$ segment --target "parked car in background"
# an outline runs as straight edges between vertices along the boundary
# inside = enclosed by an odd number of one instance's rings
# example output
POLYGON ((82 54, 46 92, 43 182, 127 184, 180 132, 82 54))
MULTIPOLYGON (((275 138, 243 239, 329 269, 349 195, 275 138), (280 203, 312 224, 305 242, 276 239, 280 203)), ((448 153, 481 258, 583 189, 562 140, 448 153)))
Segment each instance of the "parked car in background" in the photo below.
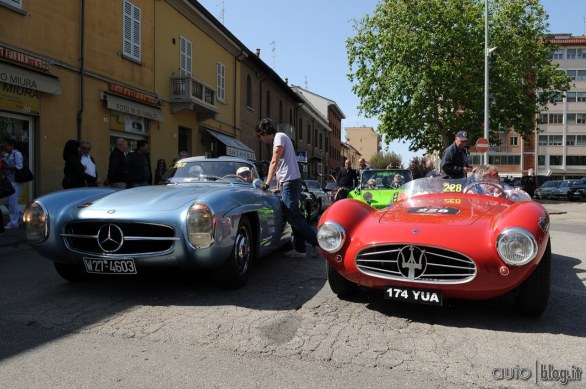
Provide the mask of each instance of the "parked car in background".
POLYGON ((304 180, 305 183, 309 191, 314 194, 317 198, 318 204, 318 213, 322 213, 332 202, 331 192, 327 192, 323 190, 322 186, 318 180, 304 180))
POLYGON ((164 185, 147 186, 121 190, 106 187, 69 189, 46 194, 36 199, 26 207, 23 218, 27 240, 33 249, 52 261, 58 274, 66 280, 74 281, 86 279, 91 275, 126 275, 139 274, 149 268, 175 267, 189 269, 209 269, 214 271, 220 284, 229 288, 237 288, 244 285, 255 260, 291 243, 291 226, 284 220, 280 197, 265 189, 254 165, 244 159, 228 157, 211 158, 192 157, 177 161, 163 176, 164 185), (253 181, 244 180, 234 173, 246 167, 253 181))
POLYGON ((583 177, 570 187, 567 193, 568 197, 570 201, 583 199, 582 200, 586 199, 586 177, 583 177))
POLYGON ((552 191, 560 185, 562 181, 560 180, 549 180, 551 181, 547 181, 537 188, 535 189, 533 198, 538 199, 546 199, 551 198, 551 195, 552 191))
POLYGON ((567 201, 568 199, 568 194, 570 187, 574 185, 574 184, 579 181, 575 179, 571 180, 563 180, 558 187, 554 188, 550 193, 550 198, 558 200, 563 200, 567 201))

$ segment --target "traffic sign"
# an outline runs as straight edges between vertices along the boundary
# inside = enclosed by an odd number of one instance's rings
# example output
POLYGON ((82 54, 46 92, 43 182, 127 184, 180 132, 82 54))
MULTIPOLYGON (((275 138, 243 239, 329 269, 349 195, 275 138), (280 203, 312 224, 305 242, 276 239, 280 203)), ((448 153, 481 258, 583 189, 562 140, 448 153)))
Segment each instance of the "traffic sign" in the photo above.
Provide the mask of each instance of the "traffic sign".
POLYGON ((488 151, 489 147, 489 143, 488 139, 484 138, 478 138, 476 144, 475 143, 476 151, 480 153, 485 153, 488 151))

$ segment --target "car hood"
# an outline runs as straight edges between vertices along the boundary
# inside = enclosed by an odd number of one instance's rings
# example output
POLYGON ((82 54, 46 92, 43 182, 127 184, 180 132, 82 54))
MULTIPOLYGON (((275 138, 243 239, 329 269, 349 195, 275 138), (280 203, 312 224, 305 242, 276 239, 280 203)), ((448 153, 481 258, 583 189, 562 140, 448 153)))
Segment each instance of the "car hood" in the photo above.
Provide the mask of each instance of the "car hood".
POLYGON ((178 209, 197 199, 202 199, 211 192, 216 192, 223 190, 228 190, 217 184, 213 185, 197 184, 196 185, 184 186, 161 185, 140 187, 118 191, 103 197, 95 200, 88 204, 87 208, 94 210, 106 210, 115 209, 118 211, 130 210, 135 211, 145 210, 170 211, 178 209))
POLYGON ((466 198, 470 196, 460 196, 448 197, 437 195, 421 196, 403 201, 399 201, 384 211, 379 220, 380 223, 404 223, 429 224, 446 224, 463 226, 472 224, 479 219, 488 214, 493 215, 498 214, 511 205, 505 202, 485 196, 475 196, 471 198, 466 198))

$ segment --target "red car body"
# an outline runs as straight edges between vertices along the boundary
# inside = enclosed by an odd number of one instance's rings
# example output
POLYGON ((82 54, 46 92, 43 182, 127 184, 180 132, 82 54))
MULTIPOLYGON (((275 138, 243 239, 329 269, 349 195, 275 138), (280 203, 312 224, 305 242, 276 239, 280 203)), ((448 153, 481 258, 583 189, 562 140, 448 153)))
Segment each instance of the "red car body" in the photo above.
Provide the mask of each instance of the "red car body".
MULTIPOLYGON (((494 298, 515 291, 520 311, 530 315, 538 315, 543 312, 549 295, 551 251, 549 243, 549 215, 541 205, 532 201, 514 202, 506 198, 489 196, 460 190, 409 196, 382 210, 377 210, 360 201, 347 199, 332 204, 323 214, 318 224, 318 234, 327 225, 342 229, 345 237, 343 244, 335 251, 321 249, 328 265, 328 279, 333 291, 339 295, 350 294, 356 285, 385 290, 385 296, 391 299, 441 304, 442 300, 451 298, 481 300, 494 298), (530 238, 523 238, 534 251, 533 258, 520 265, 508 263, 500 256, 497 246, 501 232, 517 231, 530 238)), ((520 243, 513 242, 510 247, 523 254, 524 247, 520 243)), ((444 188, 454 187, 450 180, 443 180, 444 188)))

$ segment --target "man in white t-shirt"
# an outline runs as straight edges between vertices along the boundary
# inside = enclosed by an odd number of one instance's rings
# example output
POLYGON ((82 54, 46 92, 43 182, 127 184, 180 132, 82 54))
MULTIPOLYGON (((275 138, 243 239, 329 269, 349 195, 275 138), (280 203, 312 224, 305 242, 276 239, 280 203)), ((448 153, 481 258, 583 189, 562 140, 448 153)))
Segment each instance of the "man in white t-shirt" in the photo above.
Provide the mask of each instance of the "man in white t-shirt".
POLYGON ((81 163, 84 167, 84 176, 86 183, 88 187, 96 187, 98 184, 98 176, 96 164, 94 158, 90 155, 91 147, 91 143, 87 141, 81 141, 80 144, 81 159, 81 163))
POLYGON ((293 230, 295 249, 284 254, 289 257, 301 257, 309 253, 312 257, 317 255, 316 246, 318 245, 316 233, 312 227, 308 225, 299 208, 302 186, 301 177, 296 154, 291 140, 285 133, 277 133, 270 118, 266 118, 261 120, 254 132, 260 141, 266 144, 273 144, 273 153, 265 183, 269 187, 274 176, 278 183, 277 187, 280 192, 282 201, 285 205, 286 217, 293 230))

